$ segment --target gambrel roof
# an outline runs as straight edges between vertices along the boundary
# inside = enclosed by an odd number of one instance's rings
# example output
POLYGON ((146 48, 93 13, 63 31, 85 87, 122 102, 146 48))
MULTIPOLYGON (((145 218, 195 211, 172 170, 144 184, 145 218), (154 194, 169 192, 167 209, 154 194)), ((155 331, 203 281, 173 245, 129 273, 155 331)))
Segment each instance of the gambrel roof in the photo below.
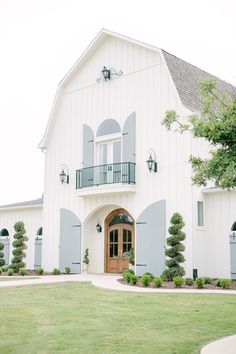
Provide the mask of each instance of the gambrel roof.
POLYGON ((187 62, 163 50, 162 51, 165 59, 169 70, 176 87, 181 100, 183 105, 193 111, 201 111, 202 106, 199 93, 199 79, 217 79, 217 87, 220 92, 225 92, 232 96, 236 96, 236 87, 222 80, 215 76, 210 74, 187 62))
POLYGON ((55 114, 57 103, 60 97, 62 87, 71 77, 74 73, 86 60, 90 53, 96 49, 104 39, 109 36, 114 37, 159 53, 171 76, 178 95, 183 105, 191 111, 193 112, 197 112, 201 111, 201 103, 199 93, 199 80, 202 78, 215 78, 218 82, 219 91, 226 92, 231 96, 236 95, 236 88, 232 85, 222 80, 175 56, 159 48, 128 37, 117 33, 102 29, 84 52, 68 73, 66 75, 59 84, 44 136, 38 147, 42 149, 46 148, 50 129, 51 129, 55 114))

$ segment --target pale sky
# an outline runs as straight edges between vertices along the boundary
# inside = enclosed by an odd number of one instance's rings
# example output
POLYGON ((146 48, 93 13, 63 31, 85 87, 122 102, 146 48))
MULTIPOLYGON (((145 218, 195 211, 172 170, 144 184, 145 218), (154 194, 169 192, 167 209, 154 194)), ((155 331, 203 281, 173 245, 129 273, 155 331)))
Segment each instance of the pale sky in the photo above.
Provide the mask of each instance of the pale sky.
POLYGON ((0 205, 9 203, 35 199, 43 194, 43 180, 44 154, 36 148, 44 133, 58 83, 101 29, 106 28, 162 48, 179 57, 211 73, 236 85, 236 0, 230 0, 101 0, 0 0, 0 126, 1 130, 0 149, 0 205))

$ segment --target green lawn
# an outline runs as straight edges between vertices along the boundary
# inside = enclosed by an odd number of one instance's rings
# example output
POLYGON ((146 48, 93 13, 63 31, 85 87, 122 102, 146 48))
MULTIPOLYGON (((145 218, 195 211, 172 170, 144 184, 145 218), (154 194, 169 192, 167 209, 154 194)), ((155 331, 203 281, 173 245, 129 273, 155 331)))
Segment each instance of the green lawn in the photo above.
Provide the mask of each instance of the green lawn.
POLYGON ((204 344, 217 338, 236 333, 236 295, 159 294, 125 293, 98 289, 89 284, 70 283, 52 285, 6 288, 0 288, 0 354, 7 354, 48 354, 60 353, 81 354, 120 353, 124 354, 137 353, 163 353, 178 354, 197 353, 204 344))

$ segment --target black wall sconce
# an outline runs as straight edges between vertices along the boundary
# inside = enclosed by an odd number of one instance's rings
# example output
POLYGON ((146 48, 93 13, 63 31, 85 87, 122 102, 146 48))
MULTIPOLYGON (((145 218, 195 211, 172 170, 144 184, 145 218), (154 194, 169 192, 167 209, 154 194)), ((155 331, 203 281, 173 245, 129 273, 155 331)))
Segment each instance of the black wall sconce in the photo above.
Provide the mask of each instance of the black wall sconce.
POLYGON ((68 170, 66 166, 67 165, 62 165, 61 167, 61 171, 59 175, 61 183, 63 184, 65 183, 69 184, 69 179, 68 170))
POLYGON ((157 172, 157 167, 156 154, 154 150, 152 149, 150 149, 149 152, 149 159, 146 161, 147 165, 148 168, 150 173, 153 171, 153 172, 157 172))
POLYGON ((101 222, 98 218, 96 226, 97 233, 101 233, 102 231, 102 230, 101 222))
POLYGON ((111 68, 109 69, 104 66, 102 72, 101 70, 101 74, 100 77, 95 80, 99 83, 102 79, 102 81, 106 81, 111 80, 112 76, 116 75, 117 76, 121 76, 123 73, 123 71, 121 71, 117 72, 115 69, 111 68))

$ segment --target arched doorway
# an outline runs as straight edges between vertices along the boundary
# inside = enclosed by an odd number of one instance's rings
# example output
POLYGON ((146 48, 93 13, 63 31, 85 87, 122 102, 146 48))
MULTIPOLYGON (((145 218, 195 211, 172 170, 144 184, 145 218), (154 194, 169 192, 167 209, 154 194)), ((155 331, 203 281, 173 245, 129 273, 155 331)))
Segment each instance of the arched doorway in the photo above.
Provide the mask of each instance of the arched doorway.
POLYGON ((135 238, 134 229, 134 220, 126 210, 122 209, 117 209, 108 215, 105 221, 105 272, 116 273, 122 273, 125 269, 129 268, 129 263, 128 259, 127 254, 132 248, 134 249, 135 238))

